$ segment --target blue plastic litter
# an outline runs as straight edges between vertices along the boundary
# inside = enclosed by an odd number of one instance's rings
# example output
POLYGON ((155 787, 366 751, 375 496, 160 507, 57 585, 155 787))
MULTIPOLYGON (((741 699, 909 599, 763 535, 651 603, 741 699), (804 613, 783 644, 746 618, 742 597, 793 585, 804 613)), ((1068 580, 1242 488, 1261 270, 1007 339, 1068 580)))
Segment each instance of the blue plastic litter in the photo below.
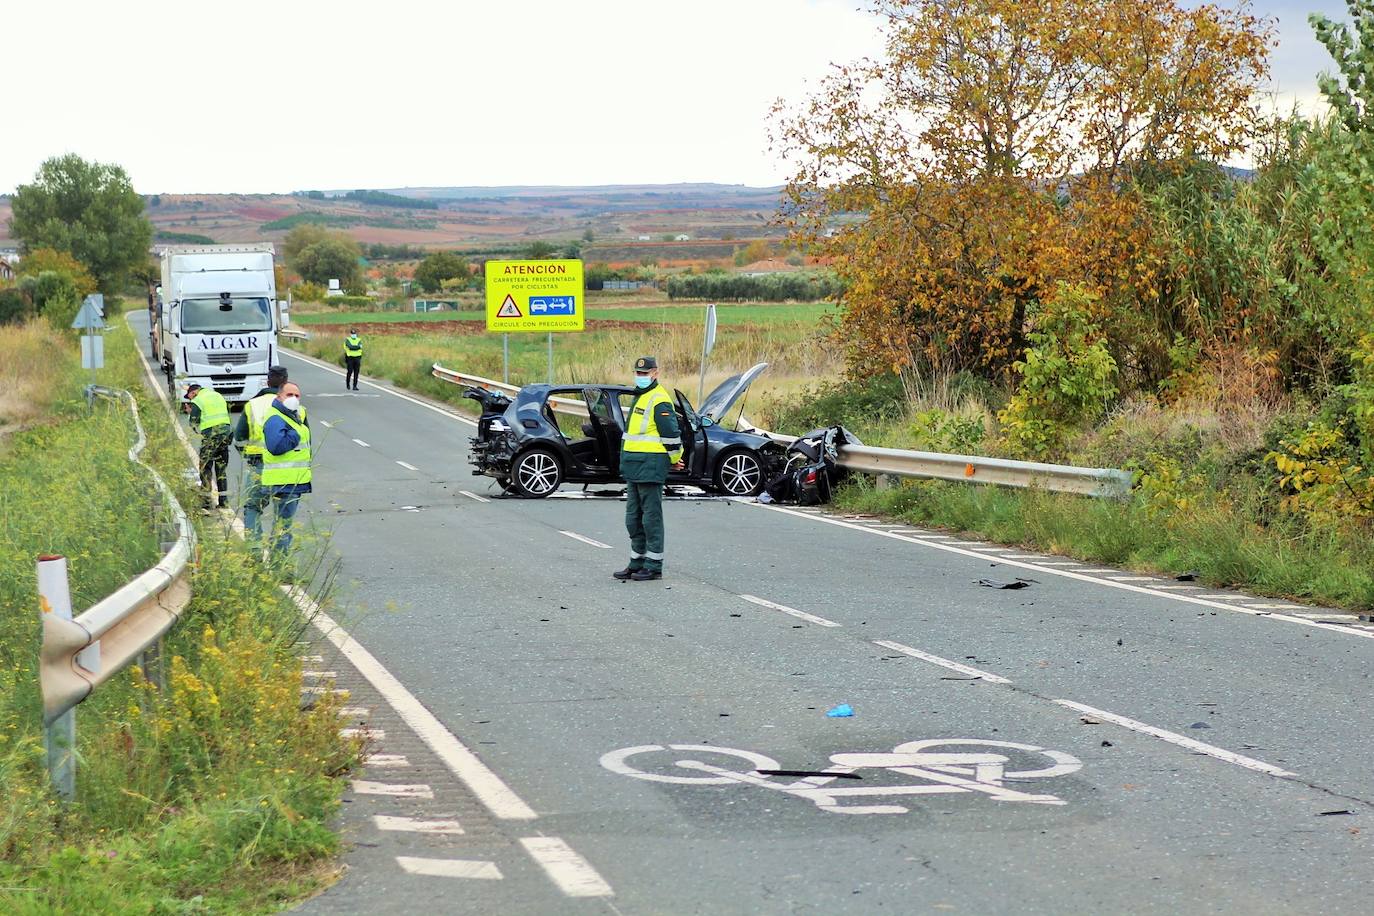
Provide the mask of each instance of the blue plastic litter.
POLYGON ((851 717, 855 714, 850 704, 840 704, 827 711, 827 717, 851 717))

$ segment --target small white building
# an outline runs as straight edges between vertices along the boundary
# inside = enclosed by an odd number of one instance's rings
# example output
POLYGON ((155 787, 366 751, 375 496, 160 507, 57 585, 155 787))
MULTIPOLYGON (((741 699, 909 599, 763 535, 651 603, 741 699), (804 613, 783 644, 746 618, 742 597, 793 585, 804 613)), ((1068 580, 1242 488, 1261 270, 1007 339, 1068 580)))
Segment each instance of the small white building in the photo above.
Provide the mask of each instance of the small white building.
POLYGON ((638 241, 651 241, 651 236, 649 235, 638 235, 638 241))
POLYGON ((692 240, 690 236, 686 234, 679 234, 675 237, 675 241, 683 242, 692 240))

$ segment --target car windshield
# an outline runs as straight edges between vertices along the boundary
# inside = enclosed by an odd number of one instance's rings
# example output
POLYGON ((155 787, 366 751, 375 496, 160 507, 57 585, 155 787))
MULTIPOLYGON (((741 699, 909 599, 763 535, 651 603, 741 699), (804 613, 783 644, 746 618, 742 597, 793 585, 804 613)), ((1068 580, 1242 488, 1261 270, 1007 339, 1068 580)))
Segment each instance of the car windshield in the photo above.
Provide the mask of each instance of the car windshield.
POLYGON ((183 332, 213 334, 271 330, 272 324, 268 298, 232 298, 226 309, 217 298, 184 299, 181 304, 181 324, 183 332))

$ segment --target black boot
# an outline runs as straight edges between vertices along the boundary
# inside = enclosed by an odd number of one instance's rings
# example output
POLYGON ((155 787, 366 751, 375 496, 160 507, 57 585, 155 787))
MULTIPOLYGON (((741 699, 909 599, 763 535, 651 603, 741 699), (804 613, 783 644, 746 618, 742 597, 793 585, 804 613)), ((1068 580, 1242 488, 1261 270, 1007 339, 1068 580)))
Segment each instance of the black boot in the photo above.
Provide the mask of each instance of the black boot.
POLYGON ((625 581, 631 579, 640 570, 634 567, 627 567, 627 568, 613 572, 613 577, 618 580, 625 581))
POLYGON ((662 578, 662 570, 644 568, 634 571, 630 577, 634 581, 642 581, 657 580, 662 578))

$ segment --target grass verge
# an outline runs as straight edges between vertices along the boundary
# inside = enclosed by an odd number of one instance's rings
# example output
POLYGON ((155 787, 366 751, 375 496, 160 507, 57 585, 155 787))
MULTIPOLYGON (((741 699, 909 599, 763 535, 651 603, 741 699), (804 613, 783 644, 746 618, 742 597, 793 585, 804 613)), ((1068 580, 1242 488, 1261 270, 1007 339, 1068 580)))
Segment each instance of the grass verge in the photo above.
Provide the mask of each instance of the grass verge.
POLYGON ((1374 545, 1364 538, 1313 535, 1296 523, 1277 519, 1263 527, 1251 520, 1253 512, 1221 499, 1168 515, 1152 510, 1143 500, 1120 502, 1049 493, 930 481, 907 481, 884 491, 863 480, 841 488, 836 503, 843 509, 886 516, 909 523, 980 535, 993 541, 1151 573, 1193 572, 1209 586, 1242 588, 1256 593, 1354 609, 1374 609, 1374 545))
MULTIPOLYGON (((158 553, 151 527, 151 482, 126 456, 134 431, 124 404, 97 402, 91 414, 76 396, 81 383, 68 336, 38 328, 48 359, 64 367, 44 383, 58 394, 48 406, 48 424, 9 436, 0 453, 0 587, 0 735, 0 911, 7 913, 246 913, 271 911, 312 892, 328 879, 338 839, 328 826, 342 788, 338 776, 354 762, 358 748, 339 737, 335 699, 324 700, 307 712, 299 708, 302 617, 243 546, 208 524, 203 526, 192 601, 166 643, 167 690, 159 691, 135 668, 111 681, 78 708, 78 799, 63 806, 49 793, 44 762, 36 665, 39 637, 33 564, 36 554, 54 552, 68 556, 74 606, 80 611, 153 563, 158 553)), ((187 460, 157 400, 144 394, 132 333, 120 321, 106 336, 107 365, 100 383, 136 391, 150 442, 145 454, 175 489, 184 506, 195 506, 195 494, 183 475, 187 460)), ((0 329, 0 353, 12 329, 0 329)))

